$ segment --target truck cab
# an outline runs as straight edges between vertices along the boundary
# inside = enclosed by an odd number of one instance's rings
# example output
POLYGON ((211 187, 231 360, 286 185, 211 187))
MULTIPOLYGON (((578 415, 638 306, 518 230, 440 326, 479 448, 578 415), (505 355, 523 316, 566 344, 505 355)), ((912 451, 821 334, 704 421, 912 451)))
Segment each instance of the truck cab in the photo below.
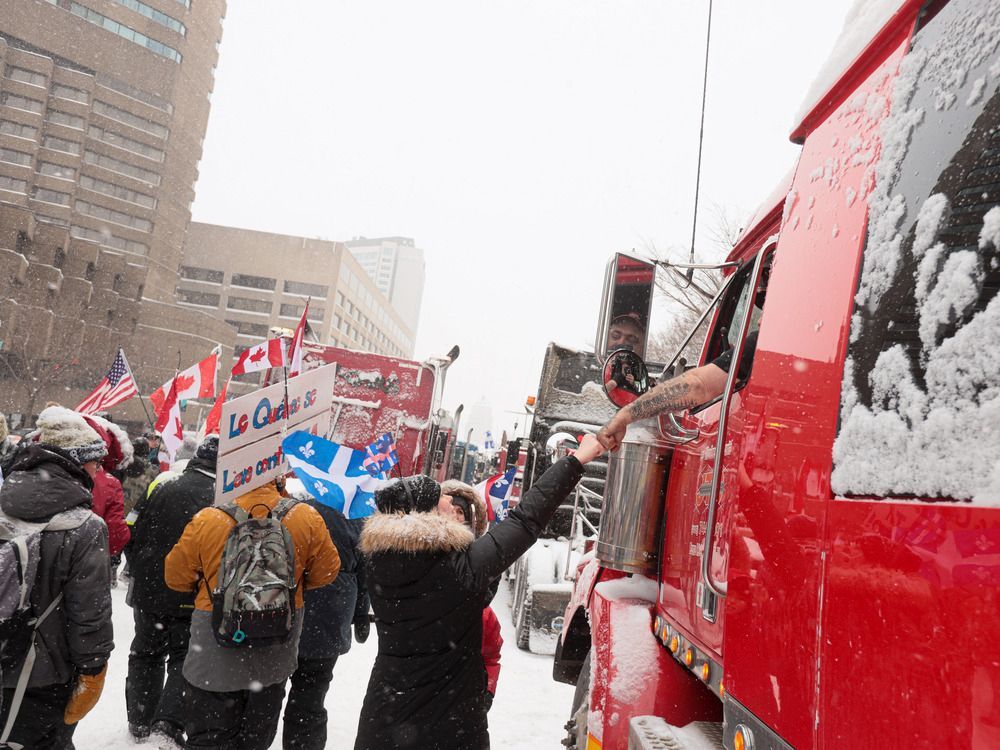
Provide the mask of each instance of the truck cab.
POLYGON ((988 748, 1000 746, 1000 483, 1000 161, 1000 4, 994 0, 901 1, 870 4, 791 136, 803 146, 794 171, 752 219, 723 268, 727 283, 709 313, 712 325, 698 364, 704 368, 731 350, 725 387, 715 399, 631 425, 622 446, 611 455, 596 557, 581 564, 556 653, 555 677, 578 684, 565 745, 590 748, 704 747, 747 748, 909 747, 988 748))

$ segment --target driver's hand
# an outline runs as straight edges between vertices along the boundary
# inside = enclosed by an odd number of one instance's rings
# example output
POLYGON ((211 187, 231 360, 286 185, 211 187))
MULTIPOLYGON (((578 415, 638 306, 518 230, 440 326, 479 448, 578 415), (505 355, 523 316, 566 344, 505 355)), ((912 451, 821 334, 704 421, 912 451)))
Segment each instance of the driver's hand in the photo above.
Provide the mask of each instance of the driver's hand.
POLYGON ((602 428, 597 435, 597 439, 606 450, 613 451, 617 450, 621 443, 625 435, 627 424, 619 413, 602 428))

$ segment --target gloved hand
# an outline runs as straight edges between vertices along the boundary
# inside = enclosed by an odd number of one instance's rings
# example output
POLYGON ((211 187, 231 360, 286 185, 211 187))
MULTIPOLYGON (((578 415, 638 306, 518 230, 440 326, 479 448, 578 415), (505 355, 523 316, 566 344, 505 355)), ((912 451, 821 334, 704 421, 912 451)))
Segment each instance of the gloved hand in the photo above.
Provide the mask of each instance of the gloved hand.
POLYGON ((492 706, 494 698, 494 694, 487 690, 485 693, 485 698, 486 710, 489 711, 492 706))
POLYGON ((95 675, 80 674, 77 678, 76 684, 64 713, 64 723, 68 725, 76 724, 88 713, 92 710, 97 703, 103 691, 107 669, 106 663, 101 671, 95 675))
POLYGON ((356 617, 353 621, 354 636, 357 643, 362 644, 366 642, 370 633, 371 623, 369 617, 367 614, 356 617))

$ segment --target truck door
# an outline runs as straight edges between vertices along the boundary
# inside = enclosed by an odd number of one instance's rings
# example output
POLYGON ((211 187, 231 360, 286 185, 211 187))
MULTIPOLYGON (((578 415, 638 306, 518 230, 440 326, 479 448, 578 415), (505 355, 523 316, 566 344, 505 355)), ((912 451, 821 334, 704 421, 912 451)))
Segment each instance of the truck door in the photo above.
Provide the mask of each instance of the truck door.
POLYGON ((752 374, 753 349, 762 309, 762 297, 774 245, 761 241, 736 273, 721 302, 704 349, 702 365, 714 362, 725 370, 738 367, 717 358, 728 350, 730 358, 748 315, 747 334, 728 406, 728 419, 721 448, 717 447, 723 403, 721 396, 676 418, 673 425, 664 425, 667 432, 683 432, 687 441, 675 447, 667 493, 667 519, 661 558, 660 611, 673 623, 703 652, 720 664, 722 656, 722 611, 724 600, 703 583, 702 560, 705 549, 717 449, 722 451, 715 512, 711 572, 715 580, 725 580, 729 552, 727 542, 733 521, 731 499, 739 484, 737 457, 742 448, 743 418, 742 392, 752 374), (759 275, 766 277, 762 284, 754 286, 757 255, 763 255, 759 275))

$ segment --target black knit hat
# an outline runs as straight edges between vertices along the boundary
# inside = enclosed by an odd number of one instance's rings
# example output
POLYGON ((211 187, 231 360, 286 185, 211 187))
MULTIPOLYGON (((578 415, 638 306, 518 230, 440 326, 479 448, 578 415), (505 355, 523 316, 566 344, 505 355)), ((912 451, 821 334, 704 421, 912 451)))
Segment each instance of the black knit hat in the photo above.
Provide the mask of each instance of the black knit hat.
POLYGON ((426 475, 417 475, 402 478, 376 491, 375 499, 378 510, 383 513, 397 513, 428 512, 435 509, 440 499, 441 491, 440 484, 426 475))
POLYGON ((219 446, 219 435, 212 434, 205 437, 197 448, 196 453, 196 457, 213 463, 217 462, 219 446))

